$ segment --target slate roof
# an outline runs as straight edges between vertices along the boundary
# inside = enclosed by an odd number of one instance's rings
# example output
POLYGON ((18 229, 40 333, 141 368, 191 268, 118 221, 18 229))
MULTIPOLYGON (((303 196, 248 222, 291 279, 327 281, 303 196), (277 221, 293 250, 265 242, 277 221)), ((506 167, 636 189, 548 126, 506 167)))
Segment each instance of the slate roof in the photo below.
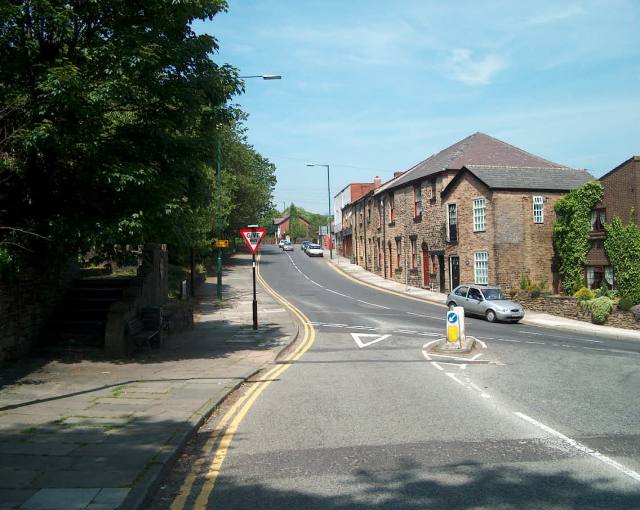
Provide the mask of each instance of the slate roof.
MULTIPOLYGON (((471 173, 491 189, 536 190, 559 191, 569 191, 577 188, 583 184, 595 178, 585 170, 562 167, 528 167, 500 166, 468 165, 462 168, 471 173)), ((443 191, 443 196, 449 193, 462 176, 464 172, 460 172, 443 191)))
MULTIPOLYGON (((279 225, 286 221, 290 219, 290 214, 286 214, 285 216, 278 218, 274 218, 273 220, 273 224, 275 225, 279 225)), ((301 220, 305 223, 309 225, 310 225, 310 221, 305 218, 299 215, 298 214, 297 219, 301 220)))
POLYGON ((448 169, 459 170, 469 165, 503 166, 545 168, 564 168, 563 166, 534 155, 500 140, 480 132, 476 132, 468 137, 433 155, 409 169, 397 178, 392 179, 376 190, 376 194, 383 191, 407 184, 413 181, 448 169))

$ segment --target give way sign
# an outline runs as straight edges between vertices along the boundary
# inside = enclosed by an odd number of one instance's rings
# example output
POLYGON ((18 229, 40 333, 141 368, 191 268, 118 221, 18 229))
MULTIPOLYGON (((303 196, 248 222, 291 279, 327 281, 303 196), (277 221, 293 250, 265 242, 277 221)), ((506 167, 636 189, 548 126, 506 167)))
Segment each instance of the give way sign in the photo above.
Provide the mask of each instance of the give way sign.
POLYGON ((266 233, 266 228, 246 228, 239 230, 242 236, 252 254, 255 254, 258 248, 261 241, 266 233))

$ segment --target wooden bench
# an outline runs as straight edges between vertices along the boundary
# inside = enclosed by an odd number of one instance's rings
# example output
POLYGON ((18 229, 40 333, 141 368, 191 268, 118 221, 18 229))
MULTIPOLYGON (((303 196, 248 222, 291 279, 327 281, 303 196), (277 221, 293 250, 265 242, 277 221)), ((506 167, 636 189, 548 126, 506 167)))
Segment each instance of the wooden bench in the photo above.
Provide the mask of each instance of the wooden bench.
POLYGON ((133 340, 135 349, 139 349, 144 347, 149 348, 153 346, 160 346, 162 343, 162 333, 163 325, 161 308, 157 307, 150 307, 142 310, 141 316, 136 316, 126 321, 127 335, 133 340))

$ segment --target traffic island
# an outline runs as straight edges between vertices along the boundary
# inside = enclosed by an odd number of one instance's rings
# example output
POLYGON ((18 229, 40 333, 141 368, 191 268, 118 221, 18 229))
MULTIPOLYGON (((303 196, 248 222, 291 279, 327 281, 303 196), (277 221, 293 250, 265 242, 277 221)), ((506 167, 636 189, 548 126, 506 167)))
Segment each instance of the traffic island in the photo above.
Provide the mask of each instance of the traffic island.
POLYGON ((450 341, 445 337, 441 338, 431 346, 430 351, 449 354, 470 354, 476 347, 477 341, 475 337, 471 336, 464 336, 464 337, 454 342, 450 341))

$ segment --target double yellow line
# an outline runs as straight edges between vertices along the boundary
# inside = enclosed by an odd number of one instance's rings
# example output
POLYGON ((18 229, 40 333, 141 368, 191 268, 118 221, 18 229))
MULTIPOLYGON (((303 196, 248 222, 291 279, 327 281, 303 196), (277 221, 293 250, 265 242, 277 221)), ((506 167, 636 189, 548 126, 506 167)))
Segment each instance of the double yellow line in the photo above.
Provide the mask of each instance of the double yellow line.
POLYGON ((199 476, 204 476, 204 481, 193 504, 190 508, 198 510, 207 508, 208 502, 235 434, 242 421, 262 392, 275 380, 280 376, 311 347, 315 340, 315 331, 308 318, 296 307, 271 288, 261 276, 258 255, 258 263, 256 269, 257 280, 265 291, 293 313, 303 326, 303 336, 301 341, 292 352, 288 353, 277 365, 266 372, 259 382, 253 383, 249 382, 251 386, 232 406, 222 418, 214 431, 203 447, 200 456, 185 479, 178 493, 171 506, 171 510, 183 510, 194 490, 194 485, 199 476), (210 459, 209 464, 205 468, 205 463, 210 459))

